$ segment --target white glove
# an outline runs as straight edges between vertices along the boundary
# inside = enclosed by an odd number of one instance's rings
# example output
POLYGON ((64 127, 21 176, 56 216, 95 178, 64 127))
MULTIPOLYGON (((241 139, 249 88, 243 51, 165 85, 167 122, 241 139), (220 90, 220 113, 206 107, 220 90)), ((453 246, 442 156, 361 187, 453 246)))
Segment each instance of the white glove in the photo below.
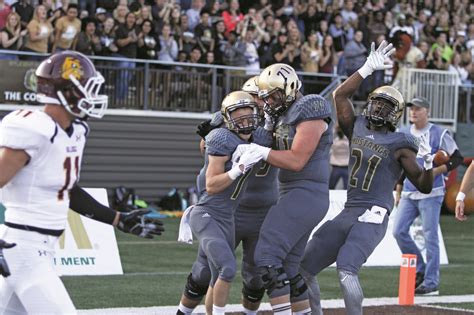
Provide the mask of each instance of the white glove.
POLYGON ((269 131, 273 131, 274 125, 274 124, 273 120, 271 116, 265 112, 264 115, 265 122, 264 127, 265 130, 269 131))
POLYGON ((232 167, 227 173, 230 179, 233 180, 234 180, 239 177, 239 176, 243 174, 243 172, 240 167, 240 163, 239 163, 232 161, 233 162, 232 167))
POLYGON ((251 143, 250 145, 250 149, 253 151, 257 152, 260 155, 261 159, 265 160, 266 161, 271 150, 271 148, 262 146, 254 143, 251 143))
POLYGON ((393 67, 392 63, 385 64, 385 61, 396 51, 392 44, 388 44, 388 42, 384 40, 375 51, 375 44, 376 43, 372 42, 371 47, 371 51, 365 63, 358 71, 359 73, 364 79, 370 75, 377 70, 382 70, 389 69, 393 67))
POLYGON ((426 134, 422 134, 424 135, 421 135, 420 140, 419 147, 417 155, 418 156, 422 158, 424 162, 424 167, 427 171, 433 168, 433 163, 434 155, 431 154, 431 147, 429 143, 428 138, 426 134))
POLYGON ((254 165, 262 159, 261 155, 257 151, 250 149, 243 153, 238 162, 239 166, 243 166, 244 171, 243 172, 243 173, 247 173, 253 166, 254 165))
POLYGON ((241 144, 239 145, 238 145, 234 152, 232 156, 232 162, 238 162, 242 154, 246 151, 250 149, 251 145, 249 144, 241 144))

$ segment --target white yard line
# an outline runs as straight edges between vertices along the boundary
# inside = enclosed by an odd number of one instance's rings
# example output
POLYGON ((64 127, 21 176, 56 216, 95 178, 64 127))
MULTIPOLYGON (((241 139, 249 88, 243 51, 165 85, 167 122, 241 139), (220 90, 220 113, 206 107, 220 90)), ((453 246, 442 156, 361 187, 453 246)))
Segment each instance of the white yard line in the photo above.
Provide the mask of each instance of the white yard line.
MULTIPOLYGON (((94 309, 90 310, 79 310, 78 313, 81 314, 97 315, 102 314, 111 314, 118 315, 123 314, 136 315, 143 314, 164 315, 175 314, 178 306, 163 306, 159 307, 145 307, 123 308, 94 309)), ((446 296, 437 296, 415 297, 415 304, 444 303, 459 303, 474 302, 474 295, 450 295, 446 296)), ((370 298, 364 299, 363 306, 373 306, 394 305, 398 305, 398 298, 394 297, 386 297, 384 298, 370 298)), ((343 308, 345 302, 341 299, 322 300, 322 306, 324 309, 343 308)), ((227 305, 226 311, 231 312, 237 312, 242 310, 241 305, 235 304, 227 305)), ((205 314, 204 306, 200 305, 196 309, 194 314, 205 314)), ((259 310, 271 310, 270 303, 263 303, 259 310)))

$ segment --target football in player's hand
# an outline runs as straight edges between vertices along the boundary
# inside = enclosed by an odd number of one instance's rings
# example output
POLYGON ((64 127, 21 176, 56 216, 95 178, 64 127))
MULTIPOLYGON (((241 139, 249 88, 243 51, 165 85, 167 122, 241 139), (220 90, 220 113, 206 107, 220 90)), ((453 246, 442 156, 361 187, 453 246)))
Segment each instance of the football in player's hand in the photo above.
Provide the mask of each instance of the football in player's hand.
POLYGON ((446 164, 450 159, 450 158, 449 154, 445 151, 444 150, 440 150, 436 152, 433 162, 434 162, 434 164, 438 166, 446 164))

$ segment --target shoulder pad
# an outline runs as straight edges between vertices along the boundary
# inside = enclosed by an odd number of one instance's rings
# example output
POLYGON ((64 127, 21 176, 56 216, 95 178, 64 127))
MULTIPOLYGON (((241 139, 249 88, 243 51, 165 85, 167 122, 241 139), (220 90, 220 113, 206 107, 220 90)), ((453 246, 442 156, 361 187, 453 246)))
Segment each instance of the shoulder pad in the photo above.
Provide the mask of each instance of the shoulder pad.
POLYGON ((315 94, 310 94, 298 99, 295 103, 291 105, 286 115, 284 115, 284 123, 289 124, 296 124, 301 121, 307 120, 322 119, 330 117, 332 109, 330 103, 325 99, 319 95, 315 94))
POLYGON ((239 137, 227 129, 225 128, 218 128, 212 130, 206 137, 206 150, 209 155, 226 156, 231 156, 235 150, 238 145, 242 143, 239 137))
POLYGON ((37 134, 49 138, 53 136, 57 127, 53 119, 43 112, 36 110, 19 110, 12 112, 3 118, 1 126, 2 126, 2 129, 8 129, 10 128, 21 129, 22 132, 32 134, 37 134))
POLYGON ((396 143, 394 144, 395 148, 395 150, 405 148, 409 149, 415 152, 416 153, 418 152, 419 142, 418 138, 417 138, 411 134, 407 133, 403 133, 397 132, 398 135, 400 135, 400 140, 396 143))
POLYGON ((4 117, 0 125, 0 145, 14 149, 24 150, 33 158, 43 145, 55 136, 58 127, 54 121, 46 114, 40 111, 17 110, 4 117))
POLYGON ((211 123, 210 121, 211 126, 216 127, 220 127, 224 124, 224 120, 220 111, 216 111, 218 112, 213 113, 211 119, 211 123))
POLYGON ((252 134, 253 138, 253 142, 260 145, 268 147, 271 147, 273 141, 273 137, 272 132, 270 132, 266 130, 262 127, 258 127, 252 134))

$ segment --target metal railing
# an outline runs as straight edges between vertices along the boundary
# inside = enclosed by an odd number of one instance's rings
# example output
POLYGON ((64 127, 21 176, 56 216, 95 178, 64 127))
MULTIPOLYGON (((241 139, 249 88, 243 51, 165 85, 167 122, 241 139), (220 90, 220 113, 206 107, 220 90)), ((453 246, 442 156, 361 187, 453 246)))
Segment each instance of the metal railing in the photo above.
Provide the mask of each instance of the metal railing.
MULTIPOLYGON (((430 120, 447 126, 455 132, 457 127, 458 115, 458 107, 459 83, 458 74, 446 71, 433 70, 409 68, 405 70, 402 76, 400 90, 406 100, 409 100, 415 97, 425 97, 430 103, 430 120)), ((405 123, 408 123, 408 118, 405 114, 405 123)))
MULTIPOLYGON (((110 97, 109 107, 146 110, 201 112, 212 112, 217 110, 224 96, 234 90, 240 89, 245 80, 250 77, 247 73, 245 68, 219 65, 211 65, 160 61, 97 56, 90 56, 98 69, 106 79, 103 92, 110 97)), ((433 121, 449 125, 455 130, 457 122, 472 122, 472 109, 474 94, 474 84, 456 86, 456 74, 445 71, 438 71, 419 69, 407 69, 401 83, 400 90, 406 99, 410 99, 415 95, 427 97, 432 103, 431 117, 433 121)), ((303 94, 318 93, 331 101, 331 93, 346 78, 335 74, 310 73, 298 72, 303 84, 303 94)), ((20 60, 40 60, 50 55, 27 52, 0 50, 0 58, 7 56, 20 60)))
MULTIPOLYGON (((243 84, 250 76, 245 68, 228 66, 173 62, 164 62, 160 61, 109 57, 90 56, 106 81, 103 92, 110 97, 109 108, 124 108, 150 110, 205 112, 217 110, 224 96, 230 92, 241 88, 243 84)), ((303 89, 305 93, 319 93, 336 81, 339 82, 339 76, 329 74, 297 72, 304 84, 303 89)), ((41 60, 49 55, 24 52, 0 51, 0 55, 14 56, 21 60, 41 60)))

